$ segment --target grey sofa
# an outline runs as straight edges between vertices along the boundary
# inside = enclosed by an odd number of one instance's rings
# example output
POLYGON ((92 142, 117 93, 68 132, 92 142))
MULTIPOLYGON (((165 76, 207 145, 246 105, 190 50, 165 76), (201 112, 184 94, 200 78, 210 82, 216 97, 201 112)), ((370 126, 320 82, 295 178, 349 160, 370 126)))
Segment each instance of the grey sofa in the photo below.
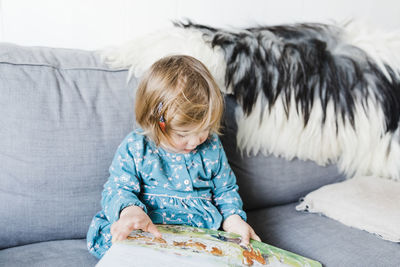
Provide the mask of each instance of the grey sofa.
MULTIPOLYGON (((0 50, 0 266, 94 266, 98 260, 87 252, 85 237, 92 217, 99 209, 102 187, 108 176, 108 168, 118 144, 134 128, 133 104, 136 79, 127 82, 127 69, 113 70, 102 64, 97 53, 77 50, 33 47, 24 47, 2 43, 0 50)), ((400 266, 400 244, 384 241, 369 233, 348 227, 326 217, 294 210, 299 198, 324 185, 344 180, 334 165, 322 167, 312 162, 296 160, 289 161, 271 156, 242 156, 237 150, 235 140, 236 125, 233 116, 236 103, 232 97, 226 96, 223 143, 232 167, 236 174, 249 222, 264 242, 319 261, 325 266, 400 266)))

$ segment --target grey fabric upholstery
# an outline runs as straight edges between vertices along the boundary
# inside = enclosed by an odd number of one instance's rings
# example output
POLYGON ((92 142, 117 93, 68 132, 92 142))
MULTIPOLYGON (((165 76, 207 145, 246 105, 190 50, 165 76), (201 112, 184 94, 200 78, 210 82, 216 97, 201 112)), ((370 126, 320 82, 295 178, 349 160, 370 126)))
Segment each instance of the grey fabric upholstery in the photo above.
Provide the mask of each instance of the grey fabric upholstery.
MULTIPOLYGON (((249 221, 263 240, 270 244, 320 261, 325 266, 357 267, 374 266, 396 267, 400 265, 400 256, 398 252, 400 248, 400 244, 386 241, 377 238, 372 234, 345 226, 328 218, 313 214, 298 212, 294 209, 295 203, 254 211, 248 213, 249 221)), ((87 252, 85 240, 68 240, 44 242, 0 250, 0 266, 14 266, 18 267, 37 266, 94 266, 98 260, 87 252)))
POLYGON ((2 44, 0 48, 0 188, 0 249, 35 242, 58 239, 84 238, 93 215, 100 209, 100 194, 102 187, 108 176, 108 168, 118 144, 133 127, 134 118, 132 110, 135 79, 127 86, 126 81, 127 71, 113 71, 100 64, 98 57, 94 53, 65 49, 27 48, 2 44))
POLYGON ((370 233, 346 226, 329 218, 315 214, 304 212, 299 212, 295 210, 296 203, 291 203, 286 205, 278 206, 267 209, 261 209, 256 211, 248 212, 248 221, 253 227, 262 240, 271 245, 308 257, 320 261, 324 266, 335 267, 355 267, 376 266, 395 267, 400 266, 400 244, 386 241, 377 237, 370 233))
POLYGON ((47 266, 58 267, 90 267, 95 266, 98 260, 87 251, 85 239, 79 239, 75 240, 69 240, 51 241, 32 244, 6 249, 0 251, 0 266, 21 267, 43 267, 47 266))
MULTIPOLYGON (((97 260, 87 252, 84 238, 92 217, 99 210, 102 187, 108 176, 108 168, 118 145, 134 125, 133 107, 136 78, 126 84, 127 70, 112 70, 103 65, 96 53, 87 51, 33 47, 22 47, 10 44, 0 44, 0 250, 0 266, 94 266, 97 260)), ((226 97, 225 127, 222 139, 230 163, 238 178, 239 190, 248 213, 249 220, 263 240, 276 246, 319 260, 327 266, 400 266, 399 244, 383 241, 368 233, 349 228, 325 217, 296 212, 293 203, 281 206, 276 206, 296 201, 309 192, 323 185, 344 180, 334 165, 322 167, 310 162, 295 160, 289 161, 271 156, 243 156, 237 151, 235 138, 236 128, 233 117, 236 104, 231 97, 226 97)))

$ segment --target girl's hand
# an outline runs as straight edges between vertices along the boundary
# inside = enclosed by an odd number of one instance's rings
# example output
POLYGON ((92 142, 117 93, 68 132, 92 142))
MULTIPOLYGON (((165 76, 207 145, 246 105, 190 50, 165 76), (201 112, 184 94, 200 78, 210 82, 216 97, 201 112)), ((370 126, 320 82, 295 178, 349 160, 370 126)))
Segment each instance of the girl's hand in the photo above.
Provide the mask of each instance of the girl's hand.
POLYGON ((239 215, 235 214, 230 216, 223 222, 222 227, 224 231, 228 232, 232 232, 238 234, 242 237, 242 243, 247 246, 250 242, 250 239, 261 241, 261 239, 257 236, 255 232, 250 225, 245 222, 239 215))
POLYGON ((119 241, 125 240, 128 236, 133 230, 141 230, 152 233, 156 238, 161 238, 161 234, 156 227, 152 222, 148 215, 143 211, 143 209, 137 206, 130 206, 125 208, 121 211, 119 220, 112 224, 110 230, 112 237, 112 243, 119 241))

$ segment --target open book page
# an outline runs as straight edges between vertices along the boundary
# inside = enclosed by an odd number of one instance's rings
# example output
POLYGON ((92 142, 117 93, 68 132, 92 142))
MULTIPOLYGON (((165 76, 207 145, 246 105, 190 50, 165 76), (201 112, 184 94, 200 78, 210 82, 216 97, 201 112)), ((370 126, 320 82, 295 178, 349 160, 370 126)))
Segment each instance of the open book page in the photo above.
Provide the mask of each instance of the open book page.
POLYGON ((263 266, 318 267, 323 266, 318 262, 298 255, 269 245, 264 243, 252 240, 248 247, 241 245, 241 239, 238 235, 221 231, 178 225, 156 225, 162 234, 162 238, 155 238, 152 234, 140 231, 133 231, 127 239, 117 243, 112 246, 98 263, 96 267, 115 266, 161 266, 163 267, 190 266, 263 266))

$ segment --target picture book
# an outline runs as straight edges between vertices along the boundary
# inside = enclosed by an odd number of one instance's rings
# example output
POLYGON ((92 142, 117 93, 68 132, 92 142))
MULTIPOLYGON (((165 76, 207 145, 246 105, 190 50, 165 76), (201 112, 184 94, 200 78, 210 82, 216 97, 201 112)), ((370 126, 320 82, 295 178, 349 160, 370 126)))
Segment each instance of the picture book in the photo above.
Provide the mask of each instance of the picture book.
POLYGON ((98 262, 97 267, 114 266, 160 266, 165 267, 188 266, 256 266, 281 267, 285 266, 294 267, 321 267, 322 265, 318 262, 267 244, 253 240, 252 239, 249 246, 242 245, 240 236, 232 233, 221 231, 178 225, 156 225, 162 234, 162 238, 155 238, 152 234, 138 230, 133 231, 126 240, 115 243, 105 254, 102 259, 98 262))

